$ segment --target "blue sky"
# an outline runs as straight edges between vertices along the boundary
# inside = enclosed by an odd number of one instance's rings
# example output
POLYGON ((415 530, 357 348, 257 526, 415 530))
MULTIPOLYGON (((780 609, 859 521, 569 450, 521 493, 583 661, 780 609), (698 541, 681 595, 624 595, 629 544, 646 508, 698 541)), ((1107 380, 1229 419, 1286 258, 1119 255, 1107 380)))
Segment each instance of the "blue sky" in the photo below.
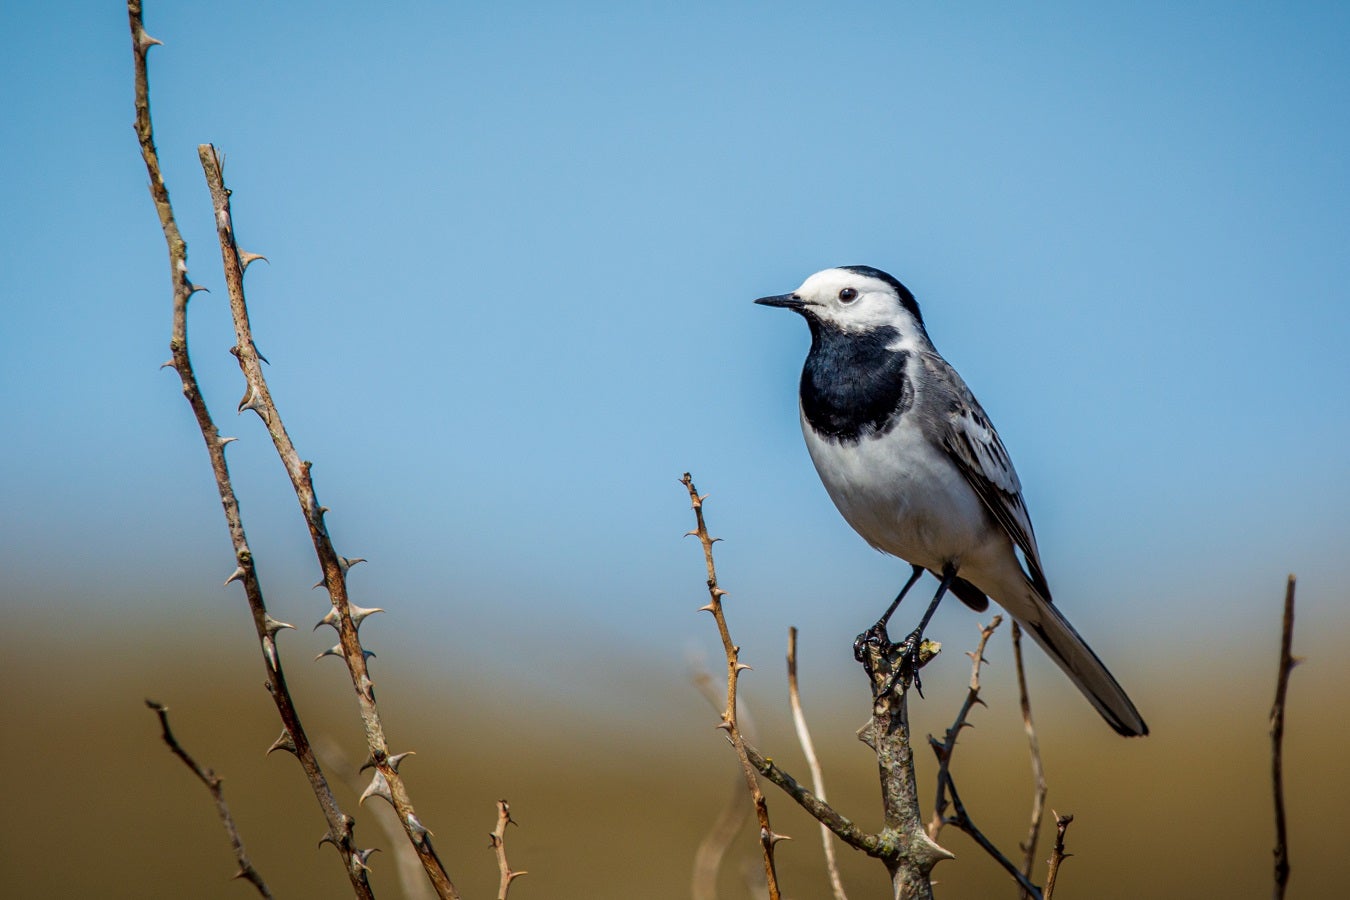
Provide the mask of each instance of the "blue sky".
MULTIPOLYGON (((1300 572, 1309 634, 1341 638, 1350 553, 1350 369, 1348 121, 1350 11, 1332 4, 1040 5, 830 4, 398 4, 260 4, 223 14, 197 4, 149 2, 152 94, 160 151, 196 279, 213 291, 192 301, 192 350, 218 421, 241 440, 229 452, 268 595, 283 617, 306 622, 323 614, 300 518, 259 423, 232 413, 241 392, 197 143, 223 148, 241 246, 268 256, 246 279, 256 332, 283 415, 314 472, 340 551, 372 560, 352 577, 357 602, 391 608, 383 639, 465 654, 517 641, 566 681, 612 650, 674 668, 714 636, 701 616, 701 565, 678 475, 690 469, 704 491, 743 641, 777 660, 788 623, 831 671, 851 672, 846 643, 877 614, 906 572, 852 535, 819 486, 797 429, 795 385, 808 337, 800 321, 750 304, 830 265, 867 263, 892 272, 917 294, 937 346, 961 371, 999 427, 1021 474, 1051 582, 1061 606, 1109 661, 1209 640, 1235 652, 1272 629, 1284 574, 1300 572)), ((8 400, 0 459, 0 558, 5 606, 61 621, 117 615, 179 629, 216 619, 247 629, 236 590, 218 587, 233 565, 205 456, 166 359, 171 305, 165 253, 131 126, 131 63, 124 7, 113 3, 8 4, 0 22, 15 39, 0 60, 7 112, 0 120, 0 236, 6 249, 0 383, 8 400)), ((953 607, 936 620, 951 641, 973 634, 969 613, 953 607)), ((1114 663, 1127 683, 1144 662, 1114 663)))

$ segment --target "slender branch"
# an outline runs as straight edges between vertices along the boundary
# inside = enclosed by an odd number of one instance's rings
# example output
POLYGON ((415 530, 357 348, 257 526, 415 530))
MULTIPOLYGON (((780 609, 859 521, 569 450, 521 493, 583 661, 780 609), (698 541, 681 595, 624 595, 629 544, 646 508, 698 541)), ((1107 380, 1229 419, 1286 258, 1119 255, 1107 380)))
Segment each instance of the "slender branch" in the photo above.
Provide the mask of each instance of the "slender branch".
POLYGON ((511 824, 516 824, 510 815, 509 805, 505 799, 497 801, 498 816, 495 830, 490 835, 490 842, 496 856, 500 876, 497 900, 507 900, 511 883, 515 878, 525 875, 526 871, 513 871, 507 861, 504 839, 506 827, 511 824))
POLYGON ((188 279, 186 242, 181 238, 160 167, 149 106, 147 54, 150 47, 162 43, 145 33, 140 0, 127 0, 135 66, 135 128, 150 182, 150 188, 168 250, 173 291, 172 358, 165 365, 175 370, 203 437, 220 497, 238 566, 225 582, 242 582, 261 648, 269 689, 285 729, 273 749, 286 749, 299 759, 328 824, 324 839, 337 847, 357 898, 373 897, 365 870, 353 842, 354 820, 342 812, 328 785, 302 725, 284 677, 275 638, 279 630, 292 627, 268 616, 260 583, 242 523, 238 501, 231 482, 223 448, 234 439, 221 436, 207 408, 196 379, 188 349, 187 318, 189 299, 199 288, 188 279))
MULTIPOLYGON (((695 853, 691 882, 691 897, 695 900, 717 900, 717 880, 723 859, 752 810, 745 802, 746 785, 743 777, 739 772, 723 807, 709 832, 700 843, 695 853)), ((693 674, 694 685, 714 709, 720 712, 723 700, 709 673, 699 665, 693 674)), ((755 732, 749 711, 738 702, 738 722, 744 736, 748 741, 755 732)))
POLYGON ((1282 622, 1282 631, 1276 692, 1270 715, 1270 733, 1272 744, 1272 773, 1276 833, 1273 898, 1280 900, 1284 897, 1290 873, 1290 864, 1287 844, 1286 821, 1283 781, 1283 741, 1285 706, 1290 674, 1299 661, 1292 653, 1292 639, 1294 622, 1296 577, 1291 574, 1287 581, 1282 622))
POLYGON ((750 764, 761 774, 784 791, 800 806, 847 844, 869 855, 885 861, 888 855, 894 852, 894 847, 879 836, 864 831, 800 783, 771 759, 766 757, 753 745, 746 743, 745 748, 750 764))
POLYGON ((965 727, 973 727, 967 720, 970 712, 976 704, 985 705, 980 696, 980 673, 982 664, 986 662, 983 655, 986 645, 1002 621, 1002 615, 995 615, 988 626, 980 627, 980 639, 974 652, 968 653, 972 660, 972 672, 967 694, 951 727, 947 730, 943 742, 938 742, 930 736, 929 741, 939 762, 936 797, 933 817, 928 825, 928 834, 936 836, 944 825, 953 825, 968 835, 1015 880, 1025 896, 1040 900, 1041 892, 1019 868, 1010 860, 975 825, 961 799, 950 771, 950 767, 959 734, 965 727), (949 817, 945 812, 950 801, 953 812, 949 817))
POLYGON ((248 857, 235 823, 223 796, 222 779, 210 769, 201 767, 178 742, 173 734, 168 721, 168 707, 146 698, 146 706, 157 713, 162 730, 162 738, 174 754, 181 760, 207 788, 216 806, 218 814, 227 833, 238 867, 234 877, 245 880, 252 884, 261 896, 270 900, 273 896, 267 885, 248 857))
POLYGON ((685 473, 680 481, 687 489, 696 519, 696 529, 688 533, 699 538, 704 553, 710 602, 700 609, 711 612, 717 623, 727 660, 727 689, 726 704, 722 713, 722 727, 726 730, 739 758, 760 827, 760 842, 763 858, 766 883, 770 900, 780 900, 774 856, 774 846, 786 836, 774 833, 771 826, 766 801, 758 783, 744 740, 737 723, 737 684, 740 671, 748 667, 738 662, 739 649, 732 640, 723 610, 722 598, 727 593, 718 586, 712 548, 717 539, 710 537, 704 520, 702 506, 706 497, 698 494, 689 473, 685 473))
POLYGON ((212 197, 219 240, 237 341, 231 351, 237 358, 247 386, 238 410, 252 409, 260 417, 291 480, 323 571, 323 581, 333 605, 332 612, 322 620, 337 629, 340 643, 323 655, 340 655, 345 661, 353 684, 371 758, 376 771, 362 799, 377 795, 391 803, 437 894, 443 898, 458 898, 458 892, 431 844, 431 834, 418 817, 397 766, 407 753, 391 754, 375 700, 374 685, 367 668, 367 652, 362 646, 357 629, 366 612, 350 603, 346 583, 346 571, 359 560, 340 556, 334 548, 323 519, 327 509, 318 504, 311 476, 311 463, 301 459, 272 400, 253 338, 243 287, 244 268, 260 256, 240 251, 233 232, 230 192, 224 182, 220 155, 213 145, 198 145, 199 157, 212 197))
POLYGON ((933 816, 927 827, 928 834, 935 839, 945 824, 956 824, 944 816, 948 805, 947 792, 951 782, 950 765, 959 734, 965 727, 973 727, 967 720, 970 712, 976 704, 985 705, 980 698, 980 668, 986 661, 983 654, 988 641, 1002 622, 1002 615, 995 615, 987 626, 980 626, 980 639, 974 652, 966 653, 972 660, 972 672, 966 696, 952 724, 945 733, 944 740, 939 743, 930 734, 929 741, 939 763, 936 794, 933 816))
MULTIPOLYGON (((826 802, 822 770, 815 752, 809 728, 801 705, 797 669, 797 629, 790 626, 787 655, 789 700, 797 735, 807 761, 811 775, 813 787, 822 802, 826 802)), ((821 835, 827 870, 835 900, 848 900, 842 883, 829 830, 825 825, 821 824, 821 835)))
MULTIPOLYGON (((1029 752, 1033 783, 1033 799, 1027 838, 1020 846, 1024 854, 1022 873, 1029 881, 1033 872, 1035 852, 1043 819, 1044 806, 1048 791, 1039 744, 1031 709, 1021 647, 1021 628, 1014 619, 1011 630, 1014 659, 1019 691, 1019 699, 1024 727, 1028 738, 1029 752)), ((1024 890, 1020 893, 1024 898, 1028 896, 1024 890)))
POLYGON ((1064 842, 1065 834, 1074 817, 1070 815, 1061 816, 1052 811, 1052 815, 1056 815, 1056 837, 1048 865, 1047 880, 1041 900, 1051 900, 1057 883, 1058 870, 1062 862, 1072 855, 1065 852, 1064 842))

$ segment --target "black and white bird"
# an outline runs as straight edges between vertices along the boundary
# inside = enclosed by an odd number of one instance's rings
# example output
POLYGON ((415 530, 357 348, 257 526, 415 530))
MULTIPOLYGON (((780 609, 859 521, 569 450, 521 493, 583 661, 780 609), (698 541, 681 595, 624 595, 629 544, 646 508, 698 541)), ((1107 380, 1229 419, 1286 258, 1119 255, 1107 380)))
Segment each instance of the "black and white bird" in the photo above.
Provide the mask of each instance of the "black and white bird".
POLYGON ((794 310, 806 319, 812 338, 800 381, 800 418, 808 450, 827 491, 846 521, 873 547, 910 562, 915 572, 890 608, 868 635, 885 637, 886 621, 925 569, 941 579, 939 591, 910 640, 915 645, 943 594, 949 590, 979 612, 994 598, 1053 659, 1116 731, 1126 736, 1147 735, 1149 729, 1124 690, 1052 602, 1019 480, 1007 451, 985 412, 956 371, 938 354, 929 338, 912 292, 889 274, 867 266, 849 266, 818 271, 790 294, 759 298, 755 303, 794 310))

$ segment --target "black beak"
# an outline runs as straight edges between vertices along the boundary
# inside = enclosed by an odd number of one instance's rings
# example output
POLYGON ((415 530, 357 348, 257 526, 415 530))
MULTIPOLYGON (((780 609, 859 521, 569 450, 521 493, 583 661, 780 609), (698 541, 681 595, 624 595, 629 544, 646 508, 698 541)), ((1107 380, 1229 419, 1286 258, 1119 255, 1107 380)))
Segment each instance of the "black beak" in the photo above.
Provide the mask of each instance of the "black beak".
POLYGON ((754 303, 767 306, 786 308, 800 312, 806 304, 801 297, 795 294, 785 294, 773 296, 763 297, 755 300, 754 303))

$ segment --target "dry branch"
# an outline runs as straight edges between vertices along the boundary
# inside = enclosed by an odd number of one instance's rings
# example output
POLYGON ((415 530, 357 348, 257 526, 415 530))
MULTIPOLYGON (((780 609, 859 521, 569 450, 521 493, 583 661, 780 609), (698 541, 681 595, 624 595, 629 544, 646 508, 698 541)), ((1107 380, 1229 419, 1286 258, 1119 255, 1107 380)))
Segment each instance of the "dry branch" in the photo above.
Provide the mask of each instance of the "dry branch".
MULTIPOLYGON (((826 802, 823 775, 801 704, 797 670, 797 629, 790 626, 787 657, 789 699, 796 731, 811 774, 813 787, 822 802, 826 802)), ((835 900, 847 900, 837 863, 829 829, 822 824, 820 828, 828 875, 835 900)))
POLYGON ((913 674, 937 652, 937 645, 924 641, 912 672, 900 645, 885 647, 869 643, 866 667, 873 684, 873 717, 858 735, 876 752, 883 797, 884 826, 880 834, 870 834, 857 827, 746 741, 735 723, 735 691, 738 672, 747 667, 739 662, 739 648, 732 642, 723 612, 712 552, 716 539, 709 537, 703 515, 704 496, 699 496, 687 472, 681 480, 688 490, 697 525, 689 534, 698 536, 703 546, 711 602, 702 608, 715 614, 728 662, 728 696, 721 727, 727 729, 742 764, 761 824, 761 840, 772 898, 779 896, 773 877, 772 844, 781 837, 773 834, 754 772, 759 773, 788 793, 796 803, 848 844, 882 861, 890 876, 895 898, 932 898, 931 871, 936 862, 953 856, 934 842, 924 829, 919 810, 906 702, 913 674))
POLYGON ((1056 836, 1048 866, 1047 879, 1041 900, 1051 900, 1057 883, 1058 873, 1061 863, 1071 855, 1065 852, 1064 839, 1068 827, 1072 822, 1074 817, 1070 815, 1061 816, 1052 810, 1052 814, 1056 816, 1056 836))
POLYGON ((507 825, 516 824, 510 815, 510 807, 506 800, 502 799, 497 802, 498 815, 496 827, 490 835, 490 842, 495 854, 499 871, 499 884, 497 900, 507 900, 511 884, 515 878, 528 874, 525 870, 517 871, 512 870, 508 863, 505 850, 505 833, 507 825))
POLYGON ((1283 740, 1285 705, 1290 674, 1299 661, 1292 653, 1292 640, 1294 621, 1296 577, 1292 575, 1288 576, 1282 621, 1282 630, 1276 692, 1270 715, 1270 732, 1272 744, 1272 773, 1276 833, 1273 898, 1281 900, 1285 895, 1290 872, 1290 866, 1287 843, 1286 822, 1283 782, 1283 740))
POLYGON ((270 900, 273 896, 267 885, 248 857, 235 823, 223 796, 222 779, 209 768, 204 768, 179 744, 170 727, 168 719, 168 707, 146 698, 146 706, 156 712, 162 728, 162 738, 171 750, 194 774, 206 787, 211 795, 230 842, 238 867, 233 878, 245 880, 252 884, 261 896, 270 900))
POLYGON ((726 703, 722 713, 722 724, 741 762, 743 772, 760 827, 759 837, 763 858, 767 889, 770 900, 779 900, 780 896, 777 880, 774 853, 775 844, 786 836, 774 833, 770 822, 767 805, 748 755, 746 745, 737 723, 737 685, 740 671, 747 667, 739 662, 739 648, 732 641, 723 610, 722 598, 727 593, 718 586, 712 548, 717 539, 710 537, 704 521, 702 505, 706 497, 698 494, 689 473, 685 473, 680 481, 687 489, 696 519, 696 528, 687 534, 698 537, 703 549, 707 574, 707 584, 710 600, 702 609, 711 613, 715 618, 722 641, 727 663, 727 684, 726 703))
POLYGON ((306 735, 285 680, 275 639, 278 630, 292 627, 269 616, 242 522, 238 501, 231 482, 223 448, 234 438, 222 437, 205 404, 190 359, 187 338, 187 314, 190 297, 200 289, 188 279, 187 248, 178 228, 159 163, 150 113, 147 60, 149 47, 162 43, 148 35, 144 29, 141 0, 127 0, 135 66, 135 128, 150 181, 150 188, 168 249, 173 295, 173 314, 170 361, 165 364, 176 372, 205 442, 233 546, 237 566, 225 582, 242 582, 261 648, 267 679, 266 684, 281 717, 285 732, 272 747, 289 751, 299 759, 328 824, 324 840, 333 843, 339 852, 357 898, 373 897, 360 854, 353 841, 354 820, 341 811, 328 785, 306 735))
MULTIPOLYGON (((1014 619, 1011 629, 1013 652, 1019 692, 1019 701, 1024 727, 1028 740, 1033 783, 1033 797, 1027 838, 1020 846, 1023 852, 1022 873, 1029 881, 1033 872, 1035 853, 1043 818, 1044 806, 1048 791, 1039 744, 1031 709, 1021 647, 1021 628, 1014 619)), ((1024 889, 1021 896, 1029 897, 1024 889)))

